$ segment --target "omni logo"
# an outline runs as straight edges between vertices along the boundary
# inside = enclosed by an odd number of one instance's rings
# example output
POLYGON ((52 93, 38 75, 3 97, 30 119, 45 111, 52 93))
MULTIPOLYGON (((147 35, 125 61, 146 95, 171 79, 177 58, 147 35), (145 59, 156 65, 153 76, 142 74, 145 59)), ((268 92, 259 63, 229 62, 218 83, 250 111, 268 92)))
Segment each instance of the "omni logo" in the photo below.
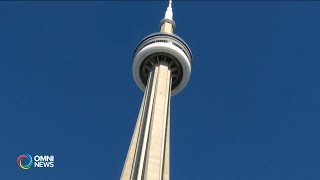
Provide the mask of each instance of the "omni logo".
POLYGON ((29 154, 25 154, 20 156, 17 158, 17 160, 18 166, 22 169, 27 170, 31 167, 33 162, 32 159, 31 155, 29 154), (22 164, 22 159, 27 159, 29 161, 26 165, 22 164))
POLYGON ((28 170, 32 165, 33 163, 34 165, 34 167, 41 168, 50 168, 54 167, 54 156, 52 155, 36 155, 32 158, 33 157, 29 154, 22 154, 24 155, 20 155, 17 159, 17 163, 20 168, 24 170, 28 170), (24 158, 25 159, 27 159, 23 161, 25 162, 22 162, 24 158))

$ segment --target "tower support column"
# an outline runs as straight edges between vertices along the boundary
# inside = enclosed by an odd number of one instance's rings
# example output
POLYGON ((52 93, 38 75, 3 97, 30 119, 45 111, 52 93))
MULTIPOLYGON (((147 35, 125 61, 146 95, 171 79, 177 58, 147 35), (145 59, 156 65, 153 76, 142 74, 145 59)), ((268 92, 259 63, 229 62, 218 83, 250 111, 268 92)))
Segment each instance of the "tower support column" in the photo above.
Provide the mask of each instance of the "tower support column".
POLYGON ((144 95, 136 125, 131 142, 120 180, 169 180, 170 140, 170 113, 171 81, 171 72, 168 66, 165 62, 159 62, 161 63, 153 68, 155 69, 151 72, 146 86, 144 95))

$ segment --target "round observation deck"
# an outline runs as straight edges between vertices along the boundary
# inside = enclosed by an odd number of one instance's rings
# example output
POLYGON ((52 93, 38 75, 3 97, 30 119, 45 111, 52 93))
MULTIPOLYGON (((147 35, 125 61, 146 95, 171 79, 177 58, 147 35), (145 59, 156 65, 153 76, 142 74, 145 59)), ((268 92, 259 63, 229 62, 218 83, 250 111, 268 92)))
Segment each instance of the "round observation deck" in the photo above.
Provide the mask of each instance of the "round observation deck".
POLYGON ((191 74, 192 54, 190 49, 188 46, 181 38, 174 34, 160 33, 155 33, 146 37, 140 42, 135 50, 133 57, 133 67, 132 67, 134 79, 140 89, 144 91, 150 73, 154 68, 156 66, 161 63, 167 64, 169 69, 171 70, 172 83, 171 90, 171 94, 174 95, 178 94, 186 85, 188 82, 191 74))

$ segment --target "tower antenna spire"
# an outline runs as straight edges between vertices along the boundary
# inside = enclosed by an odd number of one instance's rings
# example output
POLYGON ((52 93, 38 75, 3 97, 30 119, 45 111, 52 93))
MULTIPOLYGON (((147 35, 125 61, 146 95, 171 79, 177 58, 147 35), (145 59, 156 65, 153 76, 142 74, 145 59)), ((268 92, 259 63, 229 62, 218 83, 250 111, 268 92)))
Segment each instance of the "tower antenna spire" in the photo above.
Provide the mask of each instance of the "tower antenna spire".
POLYGON ((160 32, 172 34, 176 26, 176 25, 173 19, 172 1, 173 0, 169 0, 169 3, 165 13, 165 17, 160 21, 160 32))
POLYGON ((169 0, 169 3, 167 9, 165 13, 165 19, 173 20, 173 16, 172 5, 172 0, 169 0))

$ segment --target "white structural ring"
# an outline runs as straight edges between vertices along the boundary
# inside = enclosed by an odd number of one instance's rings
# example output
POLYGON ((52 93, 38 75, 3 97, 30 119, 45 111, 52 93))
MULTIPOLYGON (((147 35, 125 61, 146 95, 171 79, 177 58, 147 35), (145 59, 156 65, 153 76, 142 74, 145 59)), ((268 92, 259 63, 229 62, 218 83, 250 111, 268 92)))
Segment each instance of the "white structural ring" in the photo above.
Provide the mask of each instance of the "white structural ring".
POLYGON ((191 73, 191 66, 189 58, 186 55, 180 48, 170 42, 155 42, 144 47, 138 52, 136 52, 135 56, 134 56, 132 69, 133 73, 133 76, 136 83, 141 90, 144 91, 145 87, 145 85, 142 81, 140 75, 140 69, 144 60, 149 56, 156 53, 165 53, 169 54, 173 56, 178 60, 181 65, 182 69, 182 77, 181 81, 176 88, 173 89, 171 93, 172 95, 173 96, 179 93, 185 87, 189 80, 191 73))

